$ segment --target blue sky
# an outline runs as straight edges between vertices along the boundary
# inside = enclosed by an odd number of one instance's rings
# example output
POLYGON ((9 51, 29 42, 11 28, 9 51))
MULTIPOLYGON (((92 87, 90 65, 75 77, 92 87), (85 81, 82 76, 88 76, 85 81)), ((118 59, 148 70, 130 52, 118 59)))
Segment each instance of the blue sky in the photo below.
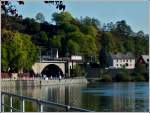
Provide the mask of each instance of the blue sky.
MULTIPOLYGON (((117 21, 122 20, 126 20, 126 22, 130 25, 133 30, 133 31, 137 32, 140 30, 145 31, 143 32, 148 33, 148 0, 144 0, 131 2, 127 1, 120 2, 116 1, 115 2, 109 1, 104 2, 100 1, 95 1, 89 0, 88 2, 80 1, 71 1, 69 0, 68 2, 64 2, 64 3, 66 6, 66 11, 69 11, 72 15, 73 17, 78 18, 87 16, 96 18, 96 19, 100 20, 101 24, 111 22, 115 23, 117 21)), ((56 6, 49 6, 43 2, 41 1, 26 1, 24 6, 16 5, 20 15, 21 13, 23 16, 24 17, 30 17, 35 18, 35 17, 38 12, 42 12, 44 14, 46 21, 51 22, 51 15, 55 12, 60 12, 54 7, 56 6)))

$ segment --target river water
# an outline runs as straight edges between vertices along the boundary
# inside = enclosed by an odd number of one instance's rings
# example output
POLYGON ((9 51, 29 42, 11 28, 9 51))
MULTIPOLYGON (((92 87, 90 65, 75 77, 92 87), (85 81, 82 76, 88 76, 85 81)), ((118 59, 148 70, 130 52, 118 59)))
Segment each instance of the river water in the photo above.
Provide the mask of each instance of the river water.
MULTIPOLYGON (((134 83, 128 82, 130 83, 98 83, 80 84, 68 85, 46 86, 38 87, 18 88, 4 88, 1 90, 21 95, 27 96, 31 96, 35 98, 46 100, 50 101, 64 104, 87 109, 95 111, 104 112, 108 111, 115 112, 122 111, 126 112, 127 111, 142 112, 149 111, 149 84, 145 82, 138 82, 134 83)), ((30 106, 31 102, 26 109, 28 110, 26 111, 36 111, 36 109, 35 105, 31 105, 30 106)), ((58 111, 60 110, 55 110, 51 108, 45 107, 44 110, 47 111, 58 111)))

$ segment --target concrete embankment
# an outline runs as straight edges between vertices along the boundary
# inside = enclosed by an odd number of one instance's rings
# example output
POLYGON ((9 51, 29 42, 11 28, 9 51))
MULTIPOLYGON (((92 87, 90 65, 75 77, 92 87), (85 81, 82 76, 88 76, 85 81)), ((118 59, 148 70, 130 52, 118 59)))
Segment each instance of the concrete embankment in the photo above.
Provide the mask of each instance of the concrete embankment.
POLYGON ((46 86, 51 85, 60 85, 75 84, 86 84, 89 82, 84 78, 80 79, 63 79, 59 81, 60 80, 1 80, 1 87, 23 87, 32 86, 30 87, 37 86, 44 86, 48 85, 46 86))

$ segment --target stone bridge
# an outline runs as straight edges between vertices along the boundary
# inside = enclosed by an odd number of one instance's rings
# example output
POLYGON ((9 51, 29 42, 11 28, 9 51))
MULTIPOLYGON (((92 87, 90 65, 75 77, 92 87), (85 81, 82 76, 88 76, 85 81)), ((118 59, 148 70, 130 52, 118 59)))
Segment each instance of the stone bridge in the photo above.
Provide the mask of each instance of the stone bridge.
POLYGON ((68 65, 67 61, 63 61, 55 60, 56 61, 52 60, 54 61, 46 61, 36 62, 32 67, 33 70, 35 74, 44 74, 48 76, 53 76, 58 77, 60 73, 63 77, 67 72, 68 74, 68 69, 67 71, 68 67, 67 63, 68 65))

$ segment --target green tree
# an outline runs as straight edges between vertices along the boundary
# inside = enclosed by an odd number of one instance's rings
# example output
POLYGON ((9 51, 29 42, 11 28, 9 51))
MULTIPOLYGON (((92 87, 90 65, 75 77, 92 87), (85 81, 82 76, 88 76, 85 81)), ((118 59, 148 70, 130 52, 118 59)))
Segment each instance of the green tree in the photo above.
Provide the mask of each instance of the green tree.
POLYGON ((61 48, 61 37, 58 35, 54 35, 52 39, 51 39, 49 43, 51 45, 48 45, 54 48, 61 48))
POLYGON ((25 18, 22 23, 25 25, 25 32, 29 33, 27 34, 33 34, 31 35, 38 33, 40 30, 40 24, 35 21, 35 19, 31 18, 33 19, 27 18, 25 18))
POLYGON ((31 41, 31 37, 28 35, 22 34, 17 32, 13 32, 4 30, 3 32, 2 30, 2 34, 4 41, 3 39, 2 46, 2 67, 3 71, 7 71, 6 69, 10 68, 13 71, 17 71, 17 72, 25 70, 29 70, 31 69, 33 64, 37 59, 38 49, 31 41), (8 38, 8 36, 12 36, 8 38))
POLYGON ((74 54, 78 53, 80 49, 78 48, 80 48, 79 45, 74 41, 70 40, 67 42, 67 46, 69 50, 69 53, 74 54))
POLYGON ((124 47, 126 51, 126 52, 133 51, 134 51, 134 44, 132 40, 132 39, 129 38, 127 41, 126 39, 124 43, 124 47))
POLYGON ((84 69, 79 65, 77 65, 79 64, 75 65, 73 69, 71 71, 71 76, 74 77, 78 77, 85 76, 85 74, 86 74, 84 69))
POLYGON ((6 72, 7 71, 8 71, 9 66, 8 65, 7 58, 8 54, 7 51, 6 44, 2 44, 1 49, 2 47, 1 52, 2 55, 1 56, 1 61, 2 69, 1 70, 6 72))
POLYGON ((105 50, 105 49, 102 48, 100 51, 99 55, 100 67, 102 68, 106 68, 104 67, 108 66, 108 56, 105 50))
POLYGON ((130 35, 130 33, 131 35, 133 31, 132 30, 130 26, 128 25, 127 24, 125 20, 120 20, 122 21, 118 21, 116 22, 116 26, 115 30, 118 35, 119 33, 119 35, 124 37, 125 35, 125 37, 130 35))
POLYGON ((37 13, 36 17, 35 17, 37 21, 40 21, 38 22, 43 23, 45 21, 45 17, 44 17, 43 13, 39 12, 40 13, 37 13))
POLYGON ((53 17, 52 20, 55 21, 56 24, 59 25, 63 23, 68 23, 72 21, 73 19, 72 15, 68 12, 62 12, 58 13, 53 13, 52 16, 53 17))
POLYGON ((48 37, 46 33, 44 31, 40 31, 40 32, 33 36, 33 41, 38 43, 39 44, 46 45, 48 41, 48 37))

